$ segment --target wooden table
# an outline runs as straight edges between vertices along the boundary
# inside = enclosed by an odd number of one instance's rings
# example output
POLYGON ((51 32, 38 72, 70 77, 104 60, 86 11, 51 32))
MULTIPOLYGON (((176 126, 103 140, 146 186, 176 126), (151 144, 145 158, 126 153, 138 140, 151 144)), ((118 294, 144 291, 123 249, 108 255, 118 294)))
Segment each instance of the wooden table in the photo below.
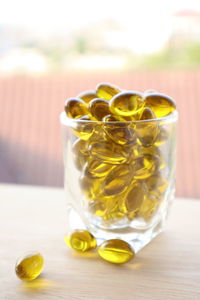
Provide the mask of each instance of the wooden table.
POLYGON ((48 299, 95 300, 101 299, 105 300, 138 299, 142 300, 149 299, 158 300, 178 299, 195 300, 200 299, 200 202, 192 200, 186 200, 176 199, 170 217, 167 230, 137 254, 136 258, 131 262, 121 266, 113 265, 103 261, 94 253, 85 256, 75 253, 66 247, 63 241, 63 237, 66 227, 66 219, 64 194, 62 189, 44 188, 26 186, 0 185, 0 300, 48 299), (14 270, 16 259, 25 253, 34 250, 41 252, 45 259, 45 268, 42 276, 36 280, 30 283, 21 282, 15 275, 14 270))

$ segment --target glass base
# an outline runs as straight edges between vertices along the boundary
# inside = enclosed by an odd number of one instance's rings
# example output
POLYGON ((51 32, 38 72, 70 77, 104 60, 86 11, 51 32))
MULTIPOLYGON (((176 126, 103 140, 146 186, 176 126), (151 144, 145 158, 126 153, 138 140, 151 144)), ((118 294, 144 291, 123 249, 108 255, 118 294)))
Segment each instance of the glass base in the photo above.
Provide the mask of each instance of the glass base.
POLYGON ((77 229, 85 229, 89 231, 94 235, 97 240, 97 245, 101 244, 104 240, 115 239, 122 239, 129 243, 132 247, 136 254, 140 250, 159 234, 163 231, 165 223, 166 215, 162 215, 151 227, 144 229, 136 229, 131 227, 127 227, 114 229, 103 229, 96 226, 92 224, 87 222, 87 220, 83 221, 76 211, 72 208, 68 208, 68 221, 70 229, 74 230, 77 229))

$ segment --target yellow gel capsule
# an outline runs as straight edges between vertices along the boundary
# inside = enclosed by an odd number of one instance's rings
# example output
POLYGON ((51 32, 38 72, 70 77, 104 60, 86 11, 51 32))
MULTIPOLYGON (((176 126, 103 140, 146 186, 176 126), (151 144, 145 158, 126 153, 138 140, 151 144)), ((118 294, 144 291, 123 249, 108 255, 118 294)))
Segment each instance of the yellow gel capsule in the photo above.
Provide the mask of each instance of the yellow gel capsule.
POLYGON ((144 147, 148 147, 154 143, 157 137, 158 133, 158 125, 156 121, 154 121, 142 122, 142 120, 151 120, 156 118, 155 114, 153 112, 150 108, 146 107, 144 107, 142 112, 140 116, 140 118, 141 122, 139 122, 136 124, 135 129, 136 134, 139 139, 141 143, 144 147))
POLYGON ((103 177, 114 168, 114 166, 110 164, 103 163, 98 160, 97 160, 90 158, 87 163, 85 167, 86 172, 92 176, 95 177, 103 177))
POLYGON ((30 281, 36 279, 41 273, 43 269, 44 264, 44 260, 41 254, 39 253, 32 253, 18 260, 16 264, 15 269, 16 274, 21 280, 26 281, 30 281))
POLYGON ((145 106, 146 106, 152 109, 158 119, 159 118, 166 116, 171 113, 176 109, 176 105, 174 101, 169 97, 163 94, 157 93, 152 93, 148 95, 146 95, 145 100, 145 106))
POLYGON ((84 172, 82 176, 81 176, 79 180, 80 186, 82 193, 86 196, 87 200, 92 200, 100 193, 101 189, 101 182, 100 178, 93 178, 84 172))
POLYGON ((80 171, 82 171, 87 161, 87 156, 81 154, 79 155, 74 155, 73 158, 74 164, 76 168, 80 171))
POLYGON ((136 255, 130 245, 126 242, 122 240, 118 239, 112 239, 110 240, 104 241, 98 248, 98 253, 100 257, 109 262, 118 264, 122 264, 129 261, 131 259, 136 255))
POLYGON ((109 105, 108 101, 98 98, 96 98, 91 101, 90 100, 89 106, 89 110, 91 114, 96 120, 101 121, 106 115, 110 114, 109 105))
POLYGON ((78 139, 73 143, 72 148, 72 152, 76 155, 81 155, 79 154, 87 155, 89 154, 88 149, 88 142, 84 140, 78 139))
POLYGON ((86 230, 76 230, 69 235, 70 236, 65 236, 64 239, 66 244, 73 249, 77 251, 84 252, 94 249, 96 246, 96 240, 94 236, 89 232, 86 230))
POLYGON ((168 186, 168 182, 166 178, 159 172, 158 172, 147 178, 145 182, 148 190, 149 192, 157 194, 159 192, 161 194, 165 192, 168 186))
POLYGON ((90 117, 88 116, 82 116, 75 122, 71 125, 73 129, 73 133, 78 137, 83 140, 87 140, 91 137, 94 132, 94 126, 90 121, 90 117))
POLYGON ((167 142, 168 138, 169 138, 169 134, 168 133, 164 128, 160 127, 159 130, 158 134, 155 141, 154 145, 159 147, 160 146, 167 142))
POLYGON ((134 165, 134 179, 145 179, 149 177, 157 170, 159 163, 159 157, 146 154, 136 159, 134 165))
POLYGON ((151 219, 154 215, 158 209, 159 207, 160 201, 161 200, 154 195, 149 195, 151 194, 147 195, 145 199, 140 207, 138 214, 139 217, 141 217, 147 221, 151 219))
POLYGON ((77 97, 83 100, 84 102, 89 103, 92 99, 97 98, 97 96, 95 92, 96 91, 88 90, 90 91, 85 91, 79 94, 77 97))
POLYGON ((90 201, 88 204, 88 208, 91 214, 93 214, 100 217, 103 217, 106 211, 106 202, 104 201, 90 201))
POLYGON ((102 120, 106 122, 110 121, 109 122, 109 123, 104 124, 103 129, 104 127, 104 130, 109 137, 111 139, 116 143, 122 145, 127 145, 136 143, 136 138, 135 131, 130 128, 129 128, 128 124, 120 122, 115 122, 114 124, 110 123, 112 119, 117 121, 117 120, 114 116, 108 115, 102 120))
POLYGON ((106 83, 102 83, 100 84, 96 87, 96 91, 97 97, 107 100, 113 99, 112 98, 113 96, 121 92, 121 90, 117 87, 113 85, 106 83))
POLYGON ((121 193, 129 184, 132 178, 131 179, 132 173, 132 167, 127 164, 123 164, 116 166, 106 177, 103 183, 103 193, 106 195, 115 195, 121 193))
POLYGON ((69 98, 65 103, 65 108, 64 108, 66 113, 68 117, 77 119, 78 118, 82 117, 88 114, 89 112, 85 103, 83 100, 74 98, 69 98))
POLYGON ((132 183, 131 187, 128 192, 123 203, 123 204, 120 209, 124 212, 129 214, 130 213, 137 211, 138 211, 143 202, 145 198, 146 191, 145 186, 143 183, 137 182, 136 181, 132 183))
POLYGON ((101 141, 97 142, 92 142, 89 147, 90 154, 96 159, 105 163, 112 164, 119 164, 124 163, 127 161, 129 153, 126 153, 123 148, 119 145, 114 145, 114 143, 111 143, 107 141, 101 141))
POLYGON ((110 102, 109 103, 110 107, 110 111, 115 115, 126 116, 131 116, 136 114, 142 109, 144 105, 144 101, 141 93, 134 91, 129 91, 125 92, 122 92, 114 96, 110 102))

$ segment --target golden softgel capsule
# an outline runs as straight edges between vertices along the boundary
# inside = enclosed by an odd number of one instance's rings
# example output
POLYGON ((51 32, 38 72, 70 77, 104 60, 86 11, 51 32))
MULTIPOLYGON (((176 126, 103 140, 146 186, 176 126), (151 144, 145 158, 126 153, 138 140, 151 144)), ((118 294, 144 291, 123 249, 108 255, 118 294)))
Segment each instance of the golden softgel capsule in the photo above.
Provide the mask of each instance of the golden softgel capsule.
POLYGON ((105 116, 110 114, 109 105, 108 101, 98 98, 96 98, 91 101, 90 101, 89 105, 89 109, 91 114, 96 120, 101 121, 105 116))
POLYGON ((148 147, 151 145, 153 145, 157 137, 158 133, 158 125, 156 121, 151 121, 156 119, 156 117, 154 113, 150 108, 146 107, 142 110, 140 117, 140 121, 142 122, 138 122, 135 127, 135 130, 136 134, 140 141, 143 146, 148 147), (144 123, 143 121, 144 119, 144 123))
POLYGON ((144 105, 144 101, 141 93, 134 91, 129 91, 125 92, 122 92, 114 96, 110 102, 109 103, 110 107, 110 111, 114 114, 122 116, 131 116, 136 114, 142 109, 144 105))
POLYGON ((95 92, 95 91, 90 90, 88 91, 87 91, 80 93, 77 97, 83 100, 84 102, 89 103, 92 99, 97 98, 97 96, 95 92))
POLYGON ((157 93, 151 93, 145 97, 145 106, 151 108, 155 114, 157 118, 160 118, 166 116, 171 113, 176 109, 176 105, 174 101, 169 97, 163 94, 157 93))
POLYGON ((99 98, 104 98, 102 99, 108 100, 112 99, 113 96, 121 92, 121 90, 117 87, 113 85, 105 83, 103 83, 99 84, 96 88, 96 93, 99 98))
POLYGON ((28 255, 24 257, 19 259, 16 264, 15 270, 16 274, 21 280, 26 281, 30 281, 36 279, 41 273, 43 269, 44 263, 44 261, 42 255, 39 253, 31 253, 33 254, 28 254, 28 255))
POLYGON ((76 119, 84 116, 89 114, 89 112, 85 103, 83 100, 74 98, 70 98, 66 100, 64 109, 68 117, 76 119))
POLYGON ((105 123, 103 127, 104 129, 104 130, 111 140, 112 140, 116 143, 122 145, 128 145, 133 144, 136 142, 136 138, 135 131, 130 128, 129 128, 127 124, 122 122, 117 122, 118 120, 113 116, 109 115, 105 117, 104 117, 103 121, 108 122, 110 123, 105 123), (112 122, 116 122, 114 123, 112 125, 112 122))
POLYGON ((93 157, 94 158, 105 163, 112 164, 120 164, 126 162, 128 158, 128 153, 125 152, 123 148, 119 145, 114 145, 114 143, 106 141, 100 141, 98 142, 94 142, 90 144, 89 149, 90 153, 93 157))
POLYGON ((114 167, 113 165, 100 162, 101 161, 90 158, 87 162, 85 166, 85 170, 86 174, 91 175, 93 177, 103 177, 107 175, 114 167))
POLYGON ((103 183, 103 191, 104 195, 109 195, 107 196, 119 194, 120 193, 125 189, 126 189, 129 184, 131 179, 131 175, 132 169, 130 165, 128 164, 123 164, 116 166, 106 177, 103 183))
POLYGON ((86 115, 81 117, 80 117, 78 122, 73 122, 73 124, 71 126, 75 135, 81 139, 84 140, 88 140, 92 135, 94 131, 94 127, 91 123, 90 121, 90 117, 86 115))
POLYGON ((133 250, 130 245, 126 242, 122 240, 118 239, 113 239, 105 241, 98 247, 98 253, 100 257, 107 261, 112 263, 121 264, 127 262, 135 256, 135 254, 133 250))
POLYGON ((65 236, 64 239, 66 244, 73 249, 77 251, 83 252, 88 251, 95 248, 96 246, 96 240, 94 236, 89 232, 86 230, 76 230, 69 235, 70 236, 65 236))

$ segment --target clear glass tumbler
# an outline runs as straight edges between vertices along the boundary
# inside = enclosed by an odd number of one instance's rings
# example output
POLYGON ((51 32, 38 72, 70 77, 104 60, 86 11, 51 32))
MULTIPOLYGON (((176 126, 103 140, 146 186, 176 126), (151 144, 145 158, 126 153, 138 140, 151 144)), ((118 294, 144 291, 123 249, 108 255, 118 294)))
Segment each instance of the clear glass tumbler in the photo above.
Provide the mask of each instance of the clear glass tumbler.
POLYGON ((67 201, 68 227, 72 229, 88 229, 99 241, 115 238, 120 238, 131 244, 136 253, 162 231, 164 226, 171 202, 174 198, 175 184, 176 131, 178 113, 175 111, 169 115, 159 119, 140 121, 107 122, 72 119, 68 118, 64 112, 59 116, 61 121, 64 156, 65 189, 67 201))

